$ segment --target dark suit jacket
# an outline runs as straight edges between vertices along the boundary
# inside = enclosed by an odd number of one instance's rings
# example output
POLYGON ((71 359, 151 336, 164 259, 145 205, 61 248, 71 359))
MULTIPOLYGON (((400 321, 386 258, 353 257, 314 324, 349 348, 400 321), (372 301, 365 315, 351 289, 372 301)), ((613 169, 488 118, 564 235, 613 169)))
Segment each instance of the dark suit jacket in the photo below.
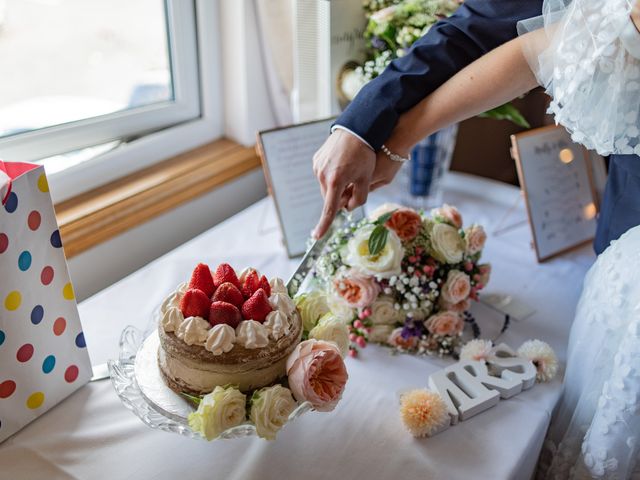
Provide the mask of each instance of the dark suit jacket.
POLYGON ((417 41, 405 57, 394 60, 382 74, 365 86, 338 119, 336 123, 349 129, 367 141, 377 151, 390 135, 398 120, 399 115, 411 108, 460 70, 487 52, 517 36, 517 21, 541 15, 543 0, 467 0, 454 15, 434 25, 424 37, 417 41))

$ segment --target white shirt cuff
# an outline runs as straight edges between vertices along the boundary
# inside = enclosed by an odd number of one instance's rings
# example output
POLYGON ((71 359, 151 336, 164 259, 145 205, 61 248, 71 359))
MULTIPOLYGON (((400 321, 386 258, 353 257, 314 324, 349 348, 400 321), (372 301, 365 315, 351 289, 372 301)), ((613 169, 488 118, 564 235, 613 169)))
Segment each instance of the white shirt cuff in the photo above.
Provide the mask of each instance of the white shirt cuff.
POLYGON ((622 32, 621 33, 620 38, 622 43, 630 55, 640 60, 640 33, 636 27, 631 17, 630 17, 622 32))
POLYGON ((336 124, 331 127, 331 133, 332 133, 336 130, 341 130, 345 131, 354 136, 372 150, 374 150, 368 142, 362 138, 362 137, 351 130, 341 125, 337 124, 336 124))

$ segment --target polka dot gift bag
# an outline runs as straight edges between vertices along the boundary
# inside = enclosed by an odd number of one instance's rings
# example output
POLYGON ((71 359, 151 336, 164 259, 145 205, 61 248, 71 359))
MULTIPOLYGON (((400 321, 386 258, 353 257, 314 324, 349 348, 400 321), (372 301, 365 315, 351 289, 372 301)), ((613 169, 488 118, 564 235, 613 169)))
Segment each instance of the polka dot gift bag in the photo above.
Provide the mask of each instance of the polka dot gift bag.
POLYGON ((91 375, 91 368, 57 224, 43 166, 33 164, 0 162, 0 441, 5 439, 58 403, 88 381, 91 375))

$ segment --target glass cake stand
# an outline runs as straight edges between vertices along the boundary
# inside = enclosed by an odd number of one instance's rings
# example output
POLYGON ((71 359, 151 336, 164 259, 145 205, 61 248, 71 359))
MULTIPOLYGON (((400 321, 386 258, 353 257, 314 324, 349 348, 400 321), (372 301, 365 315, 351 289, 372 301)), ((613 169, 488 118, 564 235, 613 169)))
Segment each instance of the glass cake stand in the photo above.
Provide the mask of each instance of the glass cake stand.
MULTIPOLYGON (((119 344, 119 359, 108 361, 110 377, 117 394, 125 407, 131 411, 149 427, 198 439, 205 439, 200 434, 192 431, 188 425, 187 416, 196 409, 191 403, 167 387, 162 379, 157 362, 157 351, 159 344, 159 337, 155 328, 146 336, 141 330, 129 325, 122 332, 119 344)), ((248 422, 225 430, 218 438, 223 440, 257 435, 255 426, 248 422)), ((313 408, 308 402, 303 402, 289 416, 290 422, 313 408)))

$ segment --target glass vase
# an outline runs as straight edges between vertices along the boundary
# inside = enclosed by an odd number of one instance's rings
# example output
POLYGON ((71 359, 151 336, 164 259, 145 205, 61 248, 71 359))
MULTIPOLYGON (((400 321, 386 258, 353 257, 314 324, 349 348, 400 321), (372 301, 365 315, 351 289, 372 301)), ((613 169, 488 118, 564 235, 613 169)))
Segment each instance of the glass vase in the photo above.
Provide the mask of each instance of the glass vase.
POLYGON ((427 210, 441 205, 443 194, 443 179, 450 166, 455 146, 458 126, 454 124, 423 139, 411 151, 410 160, 403 165, 396 178, 397 188, 400 193, 402 204, 418 210, 427 210))

